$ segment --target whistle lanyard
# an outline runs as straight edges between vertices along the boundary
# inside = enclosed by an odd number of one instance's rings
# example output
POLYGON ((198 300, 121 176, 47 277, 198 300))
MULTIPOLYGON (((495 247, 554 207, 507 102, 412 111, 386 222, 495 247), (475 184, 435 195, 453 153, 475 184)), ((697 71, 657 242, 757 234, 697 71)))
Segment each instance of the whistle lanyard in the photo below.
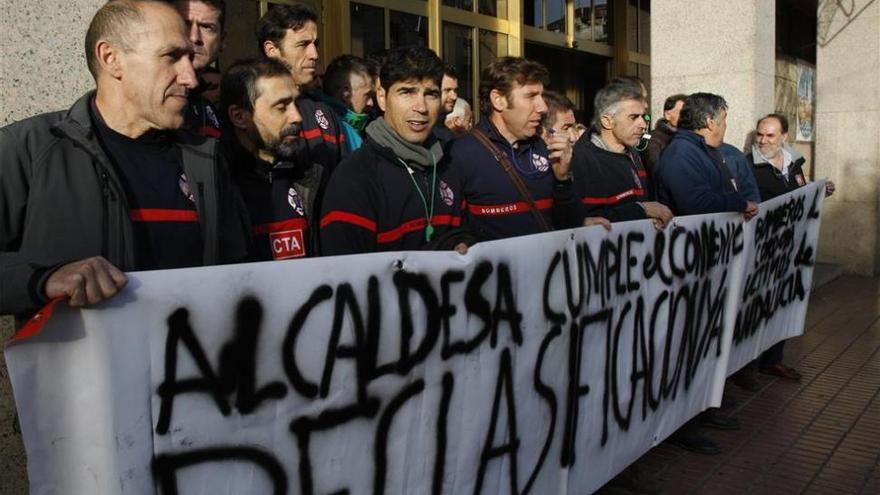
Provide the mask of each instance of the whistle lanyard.
POLYGON ((434 231, 432 223, 434 212, 434 205, 437 170, 436 162, 432 153, 431 155, 433 168, 431 188, 430 208, 429 210, 428 202, 416 181, 414 177, 414 171, 406 162, 399 158, 398 161, 405 167, 408 172, 415 189, 421 200, 424 208, 426 221, 426 226, 424 230, 426 242, 430 242, 434 231))

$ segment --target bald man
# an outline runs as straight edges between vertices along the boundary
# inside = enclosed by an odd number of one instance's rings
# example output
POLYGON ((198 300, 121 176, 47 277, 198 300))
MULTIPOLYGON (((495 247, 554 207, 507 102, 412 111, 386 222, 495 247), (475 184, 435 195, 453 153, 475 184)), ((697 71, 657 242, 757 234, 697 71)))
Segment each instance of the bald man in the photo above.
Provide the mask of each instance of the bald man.
POLYGON ((96 85, 67 111, 39 115, 0 129, 0 294, 0 313, 25 316, 50 300, 66 298, 71 306, 93 305, 116 295, 127 283, 124 271, 161 269, 216 264, 245 258, 247 240, 243 212, 238 208, 223 161, 215 155, 214 144, 192 134, 176 132, 183 124, 187 97, 197 84, 192 62, 193 49, 183 20, 172 6, 158 1, 112 0, 100 8, 92 20, 86 35, 86 60, 96 85))

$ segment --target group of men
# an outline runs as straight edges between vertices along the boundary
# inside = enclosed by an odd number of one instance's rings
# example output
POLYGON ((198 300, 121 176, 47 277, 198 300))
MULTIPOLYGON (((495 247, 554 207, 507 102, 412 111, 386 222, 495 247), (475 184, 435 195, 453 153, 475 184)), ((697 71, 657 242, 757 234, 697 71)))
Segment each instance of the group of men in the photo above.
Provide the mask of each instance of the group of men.
MULTIPOLYGON (((318 18, 309 7, 274 5, 255 26, 260 57, 231 63, 217 84, 215 65, 224 43, 225 6, 223 0, 111 0, 96 13, 86 34, 86 60, 96 86, 66 111, 37 116, 0 129, 0 313, 26 315, 55 298, 67 298, 72 306, 92 305, 114 296, 127 282, 123 272, 393 250, 454 249, 462 253, 477 242, 582 226, 649 218, 661 230, 677 215, 740 212, 748 219, 758 213, 758 202, 804 185, 803 159, 784 144, 788 125, 785 117, 772 113, 757 122, 756 143, 748 156, 723 143, 728 107, 722 96, 705 93, 670 97, 645 149, 649 120, 646 88, 635 79, 615 78, 595 95, 595 114, 587 131, 579 130, 570 100, 546 89, 550 75, 540 63, 518 57, 500 57, 481 73, 478 100, 481 120, 473 126, 471 108, 457 94, 457 76, 431 49, 413 46, 393 49, 371 60, 345 55, 333 60, 319 77, 318 18)), ((797 379, 797 372, 781 364, 781 345, 770 352, 761 366, 780 376, 797 379)))

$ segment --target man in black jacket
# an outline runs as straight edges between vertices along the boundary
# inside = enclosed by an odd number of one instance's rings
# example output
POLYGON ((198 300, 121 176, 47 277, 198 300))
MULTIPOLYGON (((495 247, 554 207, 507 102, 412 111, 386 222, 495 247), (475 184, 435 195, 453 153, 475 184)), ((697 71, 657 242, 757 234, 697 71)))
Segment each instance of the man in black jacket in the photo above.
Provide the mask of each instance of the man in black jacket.
POLYGON ((663 111, 663 118, 657 120, 654 128, 651 132, 651 137, 645 149, 642 153, 643 162, 650 175, 653 174, 661 154, 671 140, 677 130, 678 122, 681 109, 687 96, 683 94, 677 94, 668 97, 664 102, 663 111))
POLYGON ((436 54, 424 47, 405 47, 391 50, 382 68, 377 100, 385 115, 368 124, 364 145, 343 161, 331 177, 324 200, 320 234, 322 255, 349 254, 382 251, 430 249, 466 249, 461 242, 467 240, 460 234, 462 194, 457 173, 445 158, 441 144, 431 133, 440 111, 440 84, 444 67, 436 54))
POLYGON ((305 140, 311 161, 320 164, 327 172, 332 172, 346 153, 345 137, 335 112, 331 107, 322 101, 315 88, 319 57, 318 20, 317 14, 307 6, 276 4, 260 20, 257 27, 258 50, 262 55, 279 60, 288 67, 300 92, 300 97, 297 101, 297 106, 302 118, 302 136, 305 140))
POLYGON ((214 264, 243 259, 246 253, 244 219, 222 160, 215 154, 216 142, 173 131, 183 125, 188 92, 197 84, 190 59, 192 52, 182 19, 173 8, 162 2, 115 0, 104 5, 93 18, 86 36, 86 60, 98 88, 79 99, 69 111, 44 114, 0 129, 0 275, 0 313, 29 313, 54 298, 68 298, 71 306, 94 304, 113 296, 127 283, 123 270, 143 270, 214 264))
POLYGON ((640 157, 634 147, 642 137, 647 126, 644 116, 648 106, 640 94, 630 84, 612 83, 598 91, 595 98, 594 129, 579 140, 574 149, 572 167, 577 189, 581 200, 584 217, 602 217, 614 222, 651 218, 658 229, 662 229, 672 218, 672 212, 664 205, 654 200, 654 193, 650 178, 642 165, 640 157))
POLYGON ((242 194, 250 216, 252 240, 249 259, 256 261, 278 260, 317 255, 317 225, 312 222, 319 214, 318 205, 326 182, 323 167, 309 160, 300 133, 302 120, 296 106, 299 91, 286 67, 278 61, 265 58, 261 60, 247 60, 236 62, 225 73, 222 82, 222 105, 232 132, 222 138, 223 147, 230 165, 233 179, 242 194))
POLYGON ((225 35, 225 0, 174 0, 173 4, 183 18, 186 24, 189 37, 194 52, 192 61, 193 67, 199 80, 199 85, 195 90, 190 92, 188 105, 185 116, 185 128, 197 134, 216 138, 220 137, 222 126, 215 107, 202 93, 210 85, 203 76, 206 70, 213 67, 222 51, 225 35))
MULTIPOLYGON (((802 167, 805 163, 805 158, 794 150, 784 145, 788 137, 788 121, 785 115, 774 113, 762 117, 756 124, 755 142, 751 152, 747 157, 754 173, 762 201, 766 201, 806 185, 807 181, 802 167)), ((763 373, 791 380, 800 380, 801 374, 796 370, 782 363, 785 341, 783 340, 766 350, 759 360, 759 370, 763 373)), ((829 179, 826 183, 826 197, 834 193, 835 185, 829 179)))

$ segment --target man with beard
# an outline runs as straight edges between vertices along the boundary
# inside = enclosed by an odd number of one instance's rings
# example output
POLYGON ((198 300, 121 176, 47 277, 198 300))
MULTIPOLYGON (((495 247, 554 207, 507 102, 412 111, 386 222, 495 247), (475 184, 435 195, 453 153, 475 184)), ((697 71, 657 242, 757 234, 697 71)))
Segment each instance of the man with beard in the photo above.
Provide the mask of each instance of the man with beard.
POLYGON ((190 93, 189 102, 186 112, 185 128, 200 135, 219 138, 222 126, 214 106, 204 95, 203 91, 209 91, 210 83, 206 81, 205 72, 215 64, 222 50, 225 36, 224 26, 225 20, 225 0, 174 0, 173 4, 184 20, 193 49, 192 63, 199 81, 199 86, 190 93))
POLYGON ((440 111, 440 83, 443 72, 442 62, 435 53, 424 47, 411 46, 391 49, 382 68, 376 100, 385 114, 368 125, 363 146, 343 161, 330 179, 324 203, 321 224, 321 255, 334 255, 384 251, 431 249, 455 249, 462 253, 471 241, 460 228, 462 196, 456 169, 446 160, 442 146, 431 133, 440 111))
POLYGON ((448 143, 455 137, 455 133, 446 126, 446 118, 454 110, 456 102, 458 98, 458 77, 454 67, 448 64, 444 69, 444 73, 441 86, 441 112, 433 131, 434 136, 444 145, 448 143))
POLYGON ((321 165, 308 161, 300 134, 302 118, 295 104, 299 91, 287 67, 274 59, 238 61, 223 76, 221 87, 222 107, 233 132, 223 138, 224 150, 232 166, 233 178, 244 198, 252 225, 252 244, 249 258, 253 261, 277 260, 313 256, 317 253, 316 240, 317 229, 313 222, 324 185, 324 172, 321 165))
MULTIPOLYGON (((806 185, 807 181, 803 169, 806 159, 796 151, 785 144, 788 137, 789 120, 783 115, 774 113, 765 116, 756 123, 755 142, 747 159, 754 172, 762 202, 768 200, 806 185)), ((771 347, 763 353, 758 362, 759 370, 763 373, 791 380, 800 380, 801 375, 797 370, 782 363, 785 343, 784 340, 771 347)), ((826 197, 834 193, 835 185, 829 179, 826 183, 826 197)))
POLYGON ((92 305, 114 296, 127 283, 123 271, 189 267, 239 261, 247 255, 243 212, 239 210, 223 158, 216 156, 214 141, 177 131, 183 124, 188 92, 197 85, 191 61, 192 50, 183 21, 173 7, 158 1, 111 0, 99 9, 89 25, 85 41, 87 65, 97 87, 78 100, 70 110, 37 116, 0 129, 0 310, 0 314, 31 312, 53 299, 67 298, 70 306, 92 305))
POLYGON ((611 83, 597 92, 594 103, 595 111, 593 132, 589 134, 589 139, 581 139, 576 143, 573 154, 573 171, 584 217, 600 217, 615 222, 650 218, 657 229, 663 229, 672 218, 672 212, 664 205, 654 200, 654 193, 650 178, 642 165, 640 156, 634 147, 638 144, 647 127, 644 116, 647 110, 647 104, 640 93, 631 84, 611 83))

